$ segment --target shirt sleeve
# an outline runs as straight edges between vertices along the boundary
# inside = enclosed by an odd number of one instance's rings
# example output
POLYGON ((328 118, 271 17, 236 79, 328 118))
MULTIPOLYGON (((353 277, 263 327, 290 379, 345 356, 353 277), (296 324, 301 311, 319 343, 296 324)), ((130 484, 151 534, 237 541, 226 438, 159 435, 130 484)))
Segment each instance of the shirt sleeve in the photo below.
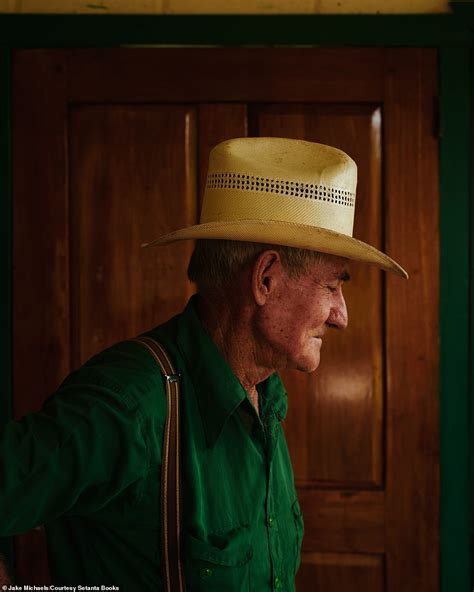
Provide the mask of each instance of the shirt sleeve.
POLYGON ((130 486, 145 476, 150 463, 143 427, 142 409, 139 401, 97 368, 85 366, 65 382, 53 397, 46 402, 40 412, 26 416, 20 421, 12 421, 0 430, 0 536, 7 536, 23 532, 65 514, 87 514, 97 511, 130 486))

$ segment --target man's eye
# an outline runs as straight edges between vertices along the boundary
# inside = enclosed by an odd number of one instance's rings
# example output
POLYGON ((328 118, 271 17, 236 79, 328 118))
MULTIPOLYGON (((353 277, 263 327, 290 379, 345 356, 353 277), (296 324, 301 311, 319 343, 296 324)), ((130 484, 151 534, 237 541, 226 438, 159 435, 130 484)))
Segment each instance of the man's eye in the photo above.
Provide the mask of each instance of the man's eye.
POLYGON ((336 292, 337 294, 338 288, 339 287, 336 287, 328 285, 327 287, 331 293, 335 294, 336 292))

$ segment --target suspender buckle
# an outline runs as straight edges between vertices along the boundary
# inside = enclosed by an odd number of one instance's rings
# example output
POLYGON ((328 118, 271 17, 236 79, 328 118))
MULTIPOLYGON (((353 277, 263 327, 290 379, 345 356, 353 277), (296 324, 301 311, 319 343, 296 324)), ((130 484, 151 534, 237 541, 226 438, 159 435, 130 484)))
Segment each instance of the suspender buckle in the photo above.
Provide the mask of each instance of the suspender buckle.
POLYGON ((180 372, 176 374, 163 374, 163 375, 167 382, 174 383, 178 382, 181 376, 180 372))

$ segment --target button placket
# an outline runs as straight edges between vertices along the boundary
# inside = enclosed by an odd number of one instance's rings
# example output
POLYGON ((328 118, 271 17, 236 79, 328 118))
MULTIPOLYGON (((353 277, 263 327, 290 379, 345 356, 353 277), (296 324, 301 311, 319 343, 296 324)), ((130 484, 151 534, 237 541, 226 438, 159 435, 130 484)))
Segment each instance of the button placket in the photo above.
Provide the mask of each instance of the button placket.
POLYGON ((268 473, 268 486, 267 509, 267 528, 270 554, 272 567, 273 579, 273 590, 280 590, 282 587, 282 581, 279 575, 281 567, 278 535, 278 521, 275 512, 275 508, 272 459, 271 454, 271 444, 267 451, 268 473))

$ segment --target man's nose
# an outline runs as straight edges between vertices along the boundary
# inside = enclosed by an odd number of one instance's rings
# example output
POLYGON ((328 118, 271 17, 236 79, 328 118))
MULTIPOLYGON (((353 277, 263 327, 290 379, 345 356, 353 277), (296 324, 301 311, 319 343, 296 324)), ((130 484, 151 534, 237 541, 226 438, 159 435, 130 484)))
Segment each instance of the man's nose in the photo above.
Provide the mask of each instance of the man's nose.
POLYGON ((330 315, 328 319, 328 323, 334 327, 341 329, 345 329, 348 325, 348 313, 346 303, 342 291, 340 291, 336 300, 331 308, 330 315))

